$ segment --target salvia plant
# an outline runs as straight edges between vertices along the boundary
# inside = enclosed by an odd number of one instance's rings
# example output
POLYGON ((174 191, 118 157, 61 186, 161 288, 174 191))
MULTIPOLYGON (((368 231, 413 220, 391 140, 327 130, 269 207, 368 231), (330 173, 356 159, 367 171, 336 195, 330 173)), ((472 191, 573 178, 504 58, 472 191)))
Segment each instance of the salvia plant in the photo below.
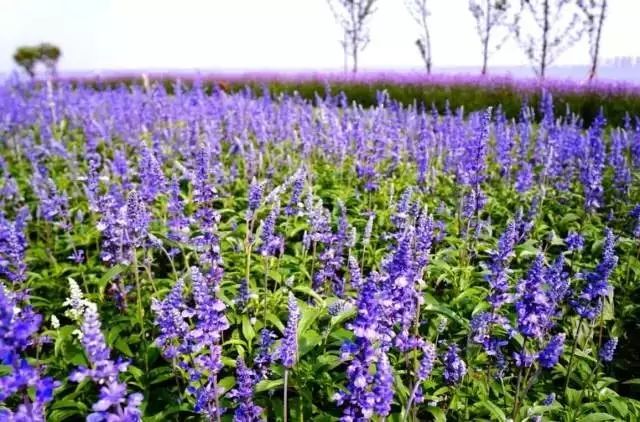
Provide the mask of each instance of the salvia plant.
POLYGON ((163 85, 100 86, 6 82, 0 90, 0 421, 277 421, 419 421, 426 420, 573 421, 640 420, 638 342, 640 251, 640 120, 629 116, 621 128, 607 123, 603 110, 589 125, 569 110, 556 111, 550 92, 540 92, 541 105, 523 103, 519 117, 510 120, 499 106, 475 111, 404 106, 382 91, 371 108, 349 103, 344 94, 317 96, 314 101, 248 89, 231 94, 196 82, 187 85, 176 82, 169 95, 163 85))

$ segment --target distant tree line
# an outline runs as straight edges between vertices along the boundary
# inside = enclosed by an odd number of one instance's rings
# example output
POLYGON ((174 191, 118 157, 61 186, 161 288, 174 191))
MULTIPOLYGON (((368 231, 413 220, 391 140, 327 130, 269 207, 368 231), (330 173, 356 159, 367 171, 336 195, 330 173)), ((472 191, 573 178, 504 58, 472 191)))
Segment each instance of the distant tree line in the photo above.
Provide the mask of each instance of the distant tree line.
MULTIPOLYGON (((488 60, 509 38, 513 37, 528 59, 535 74, 542 79, 546 76, 548 68, 561 54, 574 45, 586 35, 589 42, 590 65, 588 75, 589 81, 596 77, 599 60, 601 39, 607 11, 608 0, 469 0, 469 10, 476 22, 476 30, 479 38, 482 61, 481 74, 488 73, 488 60)), ((346 71, 349 57, 352 62, 352 71, 357 73, 359 53, 365 49, 370 39, 369 25, 378 0, 327 0, 336 20, 345 33, 342 42, 346 71)), ((437 0, 405 0, 406 9, 419 27, 418 37, 415 42, 428 74, 432 72, 431 33, 429 27, 430 3, 437 0)))
MULTIPOLYGON (((481 74, 487 74, 489 58, 501 48, 508 39, 514 38, 528 59, 535 74, 543 80, 546 75, 548 68, 560 55, 586 35, 589 43, 589 81, 596 77, 600 54, 600 48, 604 25, 607 14, 608 0, 468 0, 468 8, 475 21, 482 61, 481 74)), ((370 22, 377 9, 378 0, 327 0, 336 21, 343 31, 343 38, 340 42, 343 48, 345 72, 351 59, 351 71, 357 72, 359 64, 359 55, 367 46, 370 40, 370 22)), ((446 1, 442 0, 404 0, 406 8, 418 27, 418 35, 415 43, 428 75, 432 70, 433 64, 431 44, 432 38, 429 22, 431 15, 429 7, 432 1, 446 1)), ((61 52, 60 48, 50 43, 42 43, 34 46, 20 46, 13 55, 14 61, 30 76, 34 78, 37 64, 42 64, 49 74, 55 75, 61 52)))

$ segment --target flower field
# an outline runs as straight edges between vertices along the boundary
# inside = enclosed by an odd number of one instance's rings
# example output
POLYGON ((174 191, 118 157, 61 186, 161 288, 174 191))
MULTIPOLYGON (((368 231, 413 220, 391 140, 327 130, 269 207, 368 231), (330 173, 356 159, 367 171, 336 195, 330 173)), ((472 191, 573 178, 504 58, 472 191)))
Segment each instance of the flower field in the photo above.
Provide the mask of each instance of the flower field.
POLYGON ((349 104, 344 95, 319 97, 312 103, 297 95, 205 92, 201 85, 173 86, 171 96, 162 84, 96 89, 86 86, 35 86, 7 83, 0 92, 0 421, 197 421, 427 421, 575 421, 640 420, 639 308, 640 240, 640 122, 629 116, 622 127, 609 125, 602 113, 585 129, 580 117, 555 108, 550 94, 540 94, 541 104, 523 104, 518 118, 507 118, 499 105, 489 109, 436 111, 400 104, 381 91, 373 108, 349 104))

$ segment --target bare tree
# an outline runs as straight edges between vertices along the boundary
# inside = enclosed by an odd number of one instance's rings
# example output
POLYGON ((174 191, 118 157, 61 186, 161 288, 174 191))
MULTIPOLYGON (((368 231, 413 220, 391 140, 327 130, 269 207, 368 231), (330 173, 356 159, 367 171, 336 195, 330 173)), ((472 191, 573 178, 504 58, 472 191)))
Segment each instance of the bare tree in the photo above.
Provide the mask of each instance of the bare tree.
POLYGON ((499 50, 511 34, 510 29, 517 25, 519 14, 515 13, 511 13, 511 7, 513 3, 506 0, 469 0, 469 9, 476 21, 476 28, 482 44, 482 49, 483 63, 481 73, 483 75, 487 74, 487 65, 489 56, 493 53, 499 50), (503 27, 506 31, 497 41, 492 40, 492 35, 496 35, 495 31, 503 27))
POLYGON ((421 33, 415 42, 417 46, 426 68, 427 74, 431 74, 432 65, 431 40, 429 28, 427 19, 430 15, 427 5, 427 0, 405 0, 405 6, 412 17, 421 28, 421 33))
POLYGON ((377 0, 327 0, 327 1, 336 20, 340 25, 344 32, 344 37, 341 42, 345 56, 345 64, 348 51, 352 59, 352 69, 354 73, 358 71, 358 53, 366 48, 370 40, 368 27, 369 19, 376 10, 374 6, 377 0))
POLYGON ((603 26, 606 18, 607 8, 607 0, 578 0, 578 4, 585 16, 585 24, 587 33, 589 37, 591 64, 588 77, 590 82, 596 76, 599 58, 599 53, 603 26))
POLYGON ((515 35, 521 47, 524 51, 530 62, 536 75, 540 78, 544 78, 548 67, 554 62, 557 57, 581 39, 584 30, 580 16, 580 10, 574 0, 521 0, 520 15, 520 21, 514 28, 515 35))

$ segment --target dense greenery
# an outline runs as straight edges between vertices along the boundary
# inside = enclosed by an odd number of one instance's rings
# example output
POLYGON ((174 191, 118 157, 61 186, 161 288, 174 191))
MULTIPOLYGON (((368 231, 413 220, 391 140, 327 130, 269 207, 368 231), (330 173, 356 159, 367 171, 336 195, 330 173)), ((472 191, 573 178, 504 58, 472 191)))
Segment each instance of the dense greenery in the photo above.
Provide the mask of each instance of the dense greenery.
MULTIPOLYGON (((446 76, 427 76, 415 74, 375 74, 352 77, 339 75, 322 76, 312 75, 288 76, 263 74, 217 75, 205 76, 199 79, 189 76, 180 78, 182 86, 191 86, 194 82, 200 85, 208 92, 219 88, 232 93, 249 88, 259 96, 266 87, 274 94, 299 95, 303 98, 312 101, 325 96, 329 87, 333 94, 344 93, 348 102, 355 102, 365 107, 376 105, 378 101, 378 92, 387 91, 389 96, 405 106, 418 105, 428 108, 435 107, 441 114, 448 106, 453 109, 464 107, 467 112, 500 105, 507 117, 514 118, 518 116, 523 100, 533 105, 539 103, 542 89, 553 93, 555 108, 562 112, 568 108, 583 118, 585 127, 591 123, 602 108, 610 124, 622 125, 627 115, 640 116, 640 91, 634 86, 621 83, 594 82, 584 85, 569 81, 523 81, 500 77, 446 76)), ((139 76, 122 75, 109 77, 96 81, 82 79, 82 83, 90 83, 95 87, 115 87, 119 85, 141 84, 144 80, 139 76)), ((175 86, 176 76, 151 75, 150 79, 162 83, 167 92, 172 92, 175 86)))
POLYGON ((533 123, 530 108, 521 106, 518 120, 508 120, 499 108, 466 115, 461 110, 439 115, 405 107, 381 93, 372 109, 340 106, 340 97, 318 98, 314 106, 298 97, 203 92, 200 88, 167 93, 159 86, 105 89, 48 86, 50 90, 15 86, 0 87, 0 92, 0 266, 0 355, 4 363, 0 377, 0 420, 97 420, 331 420, 549 420, 575 421, 638 420, 638 296, 640 217, 639 199, 640 129, 629 122, 626 129, 606 127, 602 115, 585 131, 576 118, 554 116, 551 97, 543 98, 541 123, 533 123))

